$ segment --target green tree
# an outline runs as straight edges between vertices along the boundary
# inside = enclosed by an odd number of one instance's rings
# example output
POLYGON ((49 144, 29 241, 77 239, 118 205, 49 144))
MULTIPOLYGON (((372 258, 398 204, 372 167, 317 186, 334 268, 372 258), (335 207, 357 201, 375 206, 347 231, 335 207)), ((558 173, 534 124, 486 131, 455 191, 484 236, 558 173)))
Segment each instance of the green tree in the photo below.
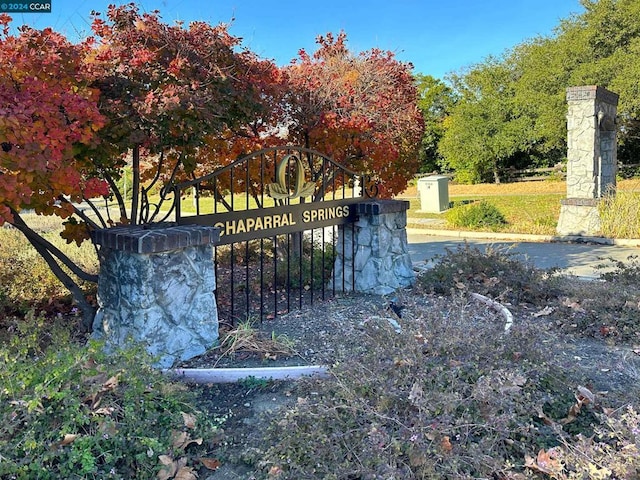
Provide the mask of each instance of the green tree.
POLYGON ((443 166, 455 171, 456 179, 461 182, 472 183, 491 180, 499 184, 505 168, 512 167, 517 153, 527 149, 528 132, 531 126, 530 120, 525 116, 521 115, 513 99, 514 79, 516 71, 509 62, 489 58, 482 64, 477 65, 462 75, 452 77, 453 83, 460 97, 450 116, 444 123, 445 131, 439 146, 439 151, 443 157, 443 166))
POLYGON ((637 80, 640 74, 640 3, 636 0, 582 0, 584 12, 562 20, 552 36, 535 38, 517 46, 499 59, 489 59, 454 77, 454 93, 462 99, 451 112, 439 150, 447 166, 460 171, 458 175, 468 181, 486 180, 491 169, 498 173, 508 167, 550 166, 566 158, 566 87, 585 85, 599 85, 619 93, 619 159, 623 162, 636 162, 640 152, 640 89, 637 80))
POLYGON ((438 150, 438 145, 444 133, 444 122, 455 104, 455 96, 452 88, 444 82, 429 75, 418 74, 415 78, 419 96, 418 104, 423 116, 425 128, 421 143, 419 155, 420 161, 420 171, 426 173, 436 171, 440 168, 443 160, 438 150))

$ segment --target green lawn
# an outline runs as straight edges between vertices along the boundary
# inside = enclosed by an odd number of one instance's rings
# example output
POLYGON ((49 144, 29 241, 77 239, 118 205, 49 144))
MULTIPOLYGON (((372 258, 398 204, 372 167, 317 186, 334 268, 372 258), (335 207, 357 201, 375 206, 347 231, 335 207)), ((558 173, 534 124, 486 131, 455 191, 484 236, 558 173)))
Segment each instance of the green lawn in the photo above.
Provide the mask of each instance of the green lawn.
MULTIPOLYGON (((451 196, 450 201, 453 207, 477 201, 483 200, 495 206, 505 217, 509 224, 500 231, 508 232, 549 235, 554 234, 560 211, 560 200, 566 196, 562 194, 511 194, 503 196, 487 196, 477 195, 451 196)), ((409 198, 410 203, 409 218, 423 218, 440 219, 444 223, 437 228, 449 228, 445 221, 446 213, 420 213, 420 198, 409 198)))

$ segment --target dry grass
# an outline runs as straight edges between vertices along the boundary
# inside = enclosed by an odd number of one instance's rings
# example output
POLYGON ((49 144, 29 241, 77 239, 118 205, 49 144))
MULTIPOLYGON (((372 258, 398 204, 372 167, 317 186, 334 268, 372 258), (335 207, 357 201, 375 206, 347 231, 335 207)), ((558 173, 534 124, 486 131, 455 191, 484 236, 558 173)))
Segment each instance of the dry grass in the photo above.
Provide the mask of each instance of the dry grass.
MULTIPOLYGON (((463 185, 450 183, 448 187, 449 195, 453 197, 473 195, 493 195, 497 196, 504 195, 552 194, 566 194, 566 181, 549 180, 549 181, 516 182, 512 183, 492 184, 463 185)), ((617 186, 619 191, 636 191, 640 190, 640 179, 626 179, 618 181, 617 186)), ((402 193, 398 198, 410 198, 418 196, 417 185, 410 185, 405 192, 402 193)))

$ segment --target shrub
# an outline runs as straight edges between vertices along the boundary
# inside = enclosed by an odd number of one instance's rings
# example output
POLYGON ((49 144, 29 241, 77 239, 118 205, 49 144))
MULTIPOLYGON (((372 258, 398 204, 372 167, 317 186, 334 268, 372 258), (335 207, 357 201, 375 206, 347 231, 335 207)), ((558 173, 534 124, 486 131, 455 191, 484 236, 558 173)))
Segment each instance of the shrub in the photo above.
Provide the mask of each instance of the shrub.
POLYGON ((291 248, 287 249, 288 253, 279 258, 277 263, 276 278, 276 284, 279 286, 289 286, 294 288, 298 287, 308 289, 312 287, 315 289, 321 288, 330 279, 334 264, 335 256, 333 244, 326 242, 324 245, 324 253, 322 243, 305 235, 302 238, 302 246, 300 255, 295 255, 291 253, 291 248))
POLYGON ((132 348, 107 357, 96 342, 82 348, 70 342, 69 332, 60 326, 46 327, 44 320, 31 314, 26 320, 17 321, 8 329, 14 333, 0 348, 0 478, 29 479, 75 479, 90 478, 113 479, 133 478, 140 479, 155 478, 163 465, 173 466, 174 459, 185 458, 181 467, 191 470, 186 462, 192 452, 201 448, 203 434, 211 434, 216 427, 211 420, 206 420, 193 408, 193 399, 184 386, 170 382, 159 372, 148 367, 150 361, 141 349, 132 348))
POLYGON ((505 217, 495 206, 486 201, 482 200, 480 202, 476 202, 466 205, 458 206, 453 208, 446 213, 446 221, 455 227, 464 228, 473 228, 480 229, 487 228, 493 230, 499 229, 507 224, 505 217))
POLYGON ((517 322, 508 335, 503 332, 503 321, 488 312, 481 314, 460 296, 454 296, 444 310, 426 297, 410 309, 416 314, 399 320, 400 332, 381 316, 365 316, 357 346, 331 368, 331 378, 320 381, 307 380, 296 405, 274 419, 255 455, 258 463, 276 479, 331 479, 364 478, 378 479, 475 478, 520 478, 525 458, 561 445, 563 437, 590 436, 600 423, 592 408, 585 406, 579 416, 563 427, 560 423, 577 401, 572 392, 576 385, 567 370, 554 364, 542 329, 534 322, 517 322))
POLYGON ((537 303, 558 295, 558 280, 552 276, 556 269, 545 270, 539 269, 529 262, 518 257, 507 248, 500 248, 489 245, 483 250, 465 243, 454 249, 447 249, 445 255, 435 257, 435 266, 420 275, 418 282, 427 291, 440 294, 448 294, 452 291, 471 291, 512 303, 537 303))

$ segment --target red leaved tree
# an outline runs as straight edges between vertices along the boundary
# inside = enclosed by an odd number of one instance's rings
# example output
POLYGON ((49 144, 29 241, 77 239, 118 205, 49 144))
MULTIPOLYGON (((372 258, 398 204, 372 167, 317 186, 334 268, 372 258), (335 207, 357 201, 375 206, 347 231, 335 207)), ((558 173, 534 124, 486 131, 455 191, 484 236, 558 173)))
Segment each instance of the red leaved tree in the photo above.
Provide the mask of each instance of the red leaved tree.
MULTIPOLYGON (((178 178, 192 174, 197 164, 196 151, 205 145, 205 138, 218 136, 222 131, 253 118, 259 108, 259 99, 253 86, 246 81, 246 71, 251 68, 247 61, 253 57, 245 52, 235 52, 241 40, 230 35, 224 23, 214 27, 202 22, 194 22, 185 29, 181 23, 171 26, 162 22, 158 12, 140 14, 134 3, 120 7, 110 6, 105 21, 97 13, 92 24, 99 43, 87 59, 87 66, 94 85, 101 92, 99 107, 109 123, 98 132, 102 142, 99 151, 95 152, 95 159, 109 183, 119 206, 120 217, 116 222, 139 224, 157 220, 165 192, 162 188, 178 178), (133 168, 132 199, 128 206, 116 183, 127 163, 133 168), (160 203, 153 205, 149 204, 149 193, 157 187, 161 188, 160 203)), ((102 220, 102 227, 111 222, 102 220)))
POLYGON ((411 71, 412 65, 397 61, 392 53, 375 49, 355 54, 346 49, 346 34, 342 33, 335 37, 330 34, 318 38, 319 49, 311 56, 301 49, 298 59, 280 69, 266 62, 253 61, 255 75, 249 83, 259 90, 262 101, 261 114, 248 123, 227 130, 223 136, 208 139, 208 149, 200 150, 201 164, 211 168, 227 164, 244 154, 270 146, 288 144, 312 148, 330 156, 351 170, 373 176, 379 183, 382 196, 389 196, 403 191, 418 167, 418 150, 423 130, 423 117, 417 105, 418 95, 411 71))
POLYGON ((0 15, 0 66, 0 203, 0 225, 8 222, 20 230, 48 264, 55 274, 72 293, 84 312, 91 310, 76 282, 60 265, 65 266, 80 278, 95 281, 95 277, 82 271, 62 252, 28 226, 19 213, 28 208, 39 214, 68 217, 75 211, 72 203, 108 193, 108 186, 98 178, 91 158, 87 153, 96 146, 95 132, 106 123, 97 106, 97 92, 90 88, 81 75, 83 58, 88 48, 88 44, 72 45, 65 38, 49 29, 39 31, 23 26, 17 36, 9 35, 10 16, 0 15))
POLYGON ((392 53, 375 49, 353 55, 346 47, 346 34, 341 33, 336 37, 330 34, 318 38, 319 49, 311 56, 301 49, 298 59, 286 68, 291 92, 291 112, 290 129, 291 137, 306 146, 328 154, 351 169, 372 175, 379 183, 381 195, 388 196, 399 193, 405 189, 407 182, 417 170, 418 163, 417 152, 423 129, 423 119, 417 104, 418 97, 411 71, 412 65, 397 61, 392 53))
POLYGON ((214 27, 198 21, 185 28, 180 24, 170 26, 162 22, 158 13, 140 14, 134 3, 120 7, 110 6, 105 20, 95 13, 93 28, 96 37, 75 46, 50 29, 39 31, 24 27, 16 37, 8 34, 9 16, 0 17, 3 32, 0 41, 0 149, 0 223, 9 222, 22 231, 73 295, 83 312, 85 325, 89 326, 94 313, 76 282, 60 265, 64 265, 83 280, 96 281, 96 277, 85 273, 56 248, 30 229, 19 214, 26 207, 40 214, 55 214, 66 219, 62 237, 79 243, 89 238, 90 230, 125 223, 147 223, 158 219, 161 204, 168 192, 161 188, 192 173, 196 165, 195 152, 204 145, 204 139, 253 117, 260 106, 258 94, 245 78, 252 55, 236 51, 240 40, 229 35, 224 25, 214 27), (133 170, 132 195, 129 204, 117 185, 127 164, 133 170), (109 195, 116 199, 119 213, 113 219, 109 208, 100 208, 95 200, 109 195), (160 201, 152 206, 149 193, 155 188, 160 188, 160 201))

